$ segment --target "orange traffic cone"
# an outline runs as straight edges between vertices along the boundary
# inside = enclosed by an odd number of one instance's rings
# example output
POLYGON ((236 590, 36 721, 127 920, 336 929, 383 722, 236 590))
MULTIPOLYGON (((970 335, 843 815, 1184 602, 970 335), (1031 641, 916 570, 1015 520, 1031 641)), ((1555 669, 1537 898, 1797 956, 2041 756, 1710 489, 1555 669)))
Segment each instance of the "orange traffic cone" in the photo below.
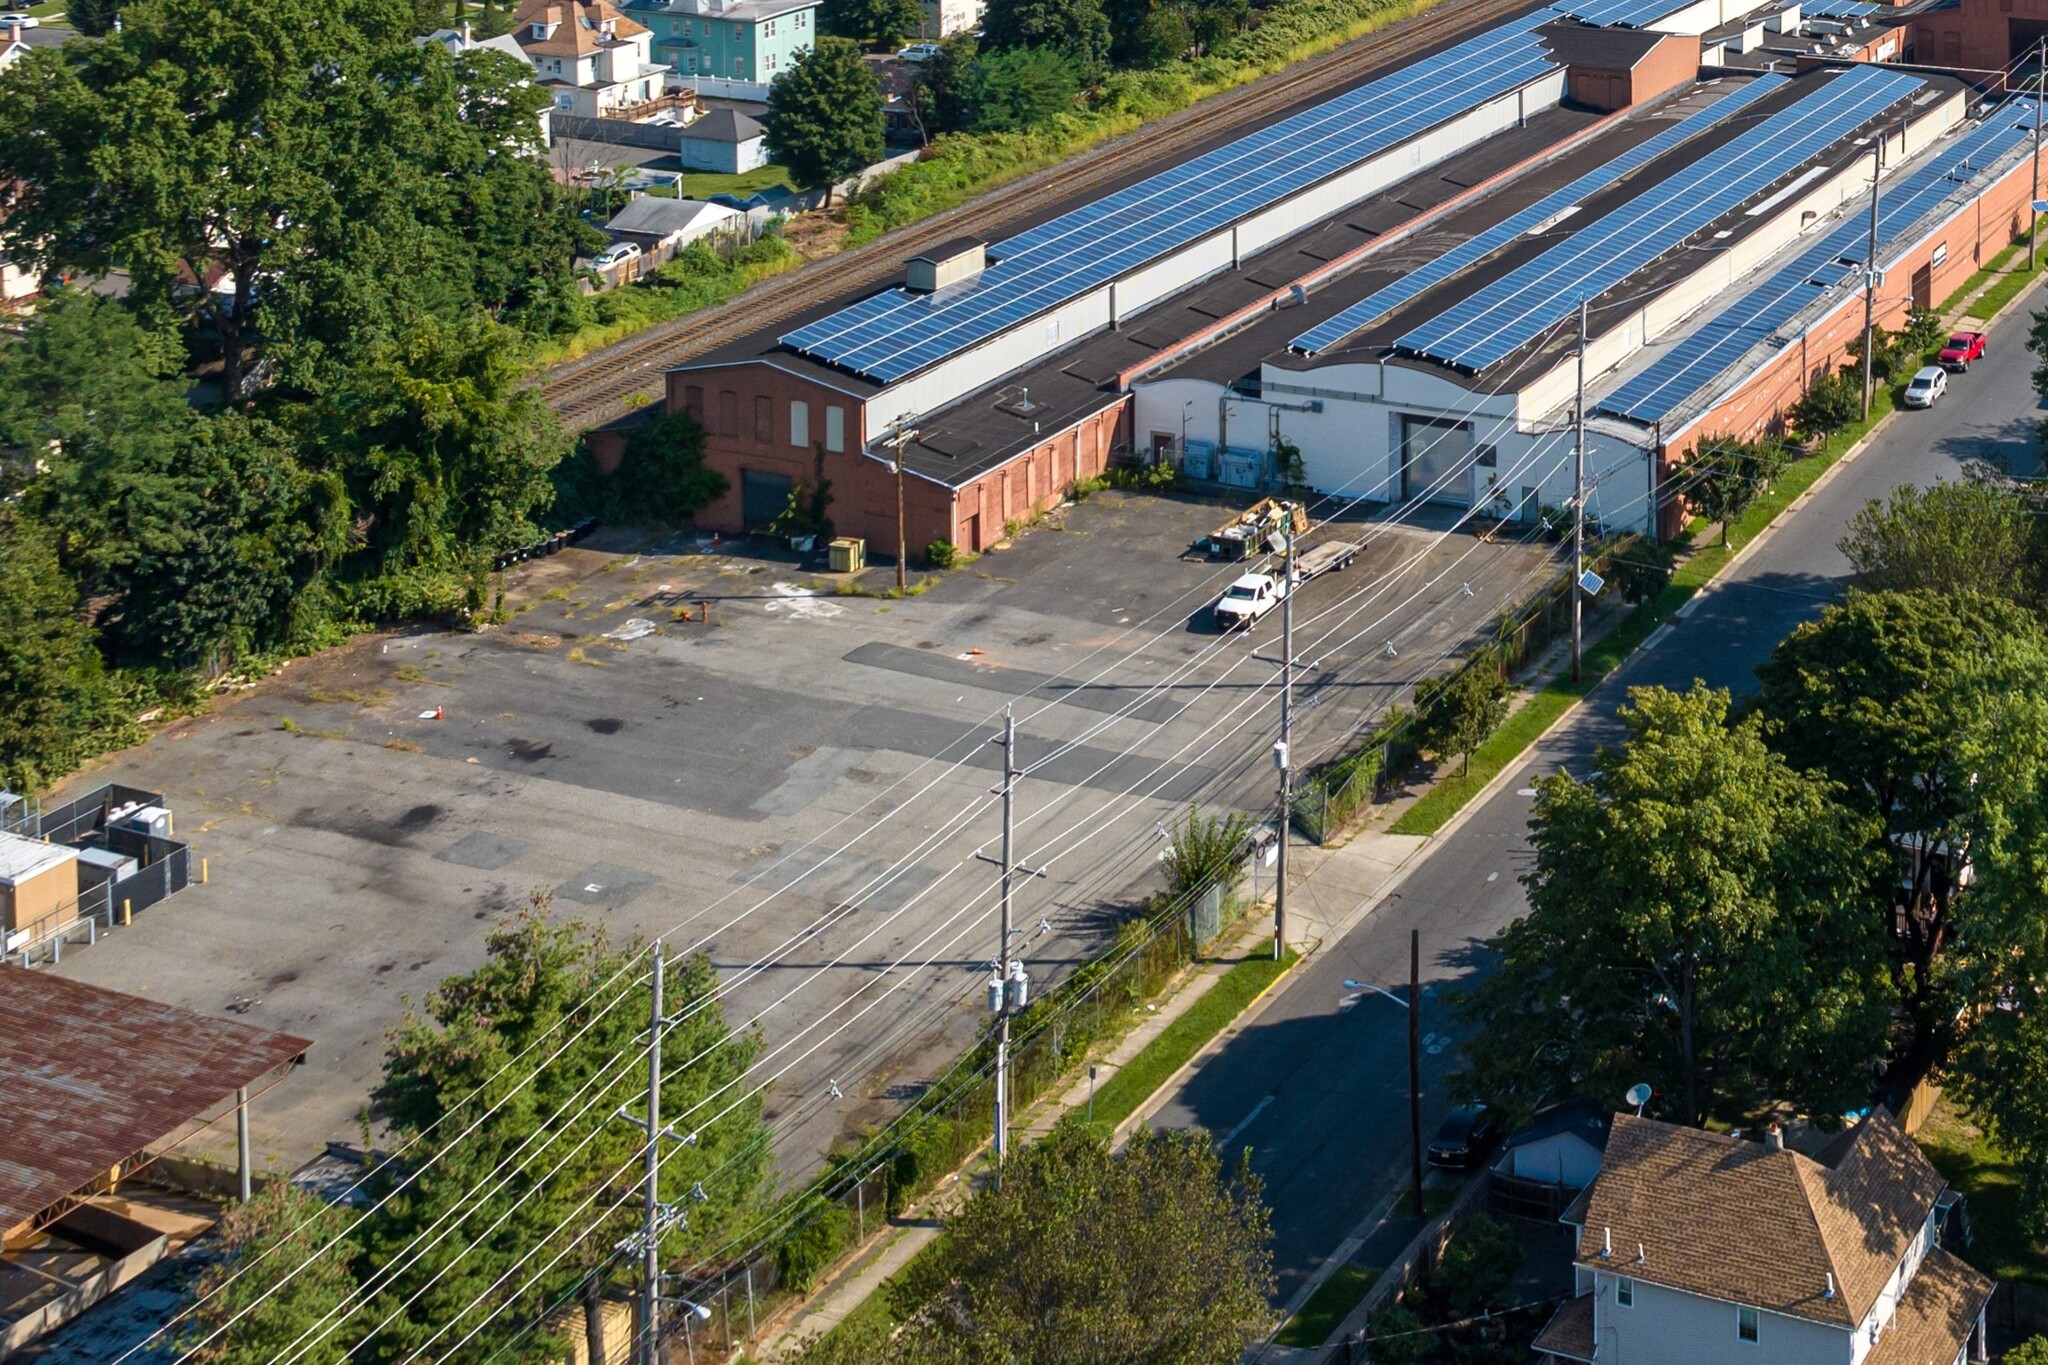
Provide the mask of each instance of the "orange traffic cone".
POLYGON ((437 721, 444 719, 445 717, 443 709, 440 705, 437 705, 434 712, 433 718, 437 721))

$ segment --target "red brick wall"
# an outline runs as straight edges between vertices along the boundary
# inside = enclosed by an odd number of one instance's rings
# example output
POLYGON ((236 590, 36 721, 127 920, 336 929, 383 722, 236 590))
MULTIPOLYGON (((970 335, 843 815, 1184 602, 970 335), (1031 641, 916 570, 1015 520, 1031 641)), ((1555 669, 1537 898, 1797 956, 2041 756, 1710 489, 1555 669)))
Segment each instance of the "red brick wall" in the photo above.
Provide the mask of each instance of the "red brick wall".
MULTIPOLYGON (((699 526, 734 534, 743 532, 742 475, 748 470, 781 475, 811 486, 817 477, 828 406, 845 410, 845 451, 823 453, 823 476, 831 482, 829 514, 837 534, 867 538, 876 556, 894 556, 897 542, 897 485, 891 461, 862 454, 861 405, 852 397, 765 363, 673 371, 666 377, 668 405, 694 412, 706 430, 706 464, 726 477, 729 491, 695 518, 699 526), (809 448, 791 445, 791 402, 809 404, 809 448)), ((976 553, 1001 539, 1006 522, 1026 520, 1058 503, 1075 480, 1101 473, 1119 443, 1127 402, 1065 430, 1048 434, 1044 442, 958 490, 909 474, 903 479, 903 540, 910 559, 920 559, 926 546, 943 538, 976 553)))
MULTIPOLYGON (((1934 232, 1889 271, 1877 294, 1874 317, 1877 325, 1897 329, 1912 307, 1925 303, 1937 306, 1986 260, 2023 235, 2030 214, 2031 166, 2024 160, 1943 228, 1934 232)), ((1688 430, 1667 441, 1661 482, 1673 480, 1682 461, 1704 437, 1729 435, 1746 440, 1784 429, 1786 414, 1813 381, 1850 362, 1849 343, 1860 338, 1863 324, 1863 296, 1851 295, 1771 365, 1730 394, 1688 430)), ((1676 531, 1680 509, 1666 509, 1666 533, 1676 531)))
POLYGON ((2015 43, 2024 51, 2048 28, 2048 0, 1963 0, 1958 8, 1934 10, 1912 18, 1913 60, 1919 64, 1960 68, 1973 72, 2001 71, 2015 59, 2015 43))

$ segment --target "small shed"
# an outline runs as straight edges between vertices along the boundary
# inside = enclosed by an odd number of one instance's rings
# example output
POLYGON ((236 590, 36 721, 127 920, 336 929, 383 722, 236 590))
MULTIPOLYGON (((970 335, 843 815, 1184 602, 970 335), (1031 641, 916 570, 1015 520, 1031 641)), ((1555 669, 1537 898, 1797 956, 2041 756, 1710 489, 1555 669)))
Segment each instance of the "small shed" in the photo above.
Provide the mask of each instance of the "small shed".
POLYGON ((643 194, 629 202, 606 224, 605 231, 616 241, 633 242, 658 260, 666 260, 694 241, 718 233, 737 233, 744 227, 745 215, 731 208, 708 202, 643 194))
POLYGON ((748 115, 727 107, 712 109, 680 131, 679 154, 685 169, 741 175, 769 164, 763 125, 748 115))
POLYGON ((13 833, 0 833, 0 928, 10 933, 34 927, 54 928, 76 915, 79 886, 77 850, 65 845, 55 844, 13 833))
POLYGON ((1589 1100, 1574 1100, 1540 1111, 1530 1123, 1508 1137, 1496 1170, 1524 1179, 1542 1181, 1577 1190, 1588 1186, 1599 1171, 1613 1117, 1607 1107, 1589 1100))

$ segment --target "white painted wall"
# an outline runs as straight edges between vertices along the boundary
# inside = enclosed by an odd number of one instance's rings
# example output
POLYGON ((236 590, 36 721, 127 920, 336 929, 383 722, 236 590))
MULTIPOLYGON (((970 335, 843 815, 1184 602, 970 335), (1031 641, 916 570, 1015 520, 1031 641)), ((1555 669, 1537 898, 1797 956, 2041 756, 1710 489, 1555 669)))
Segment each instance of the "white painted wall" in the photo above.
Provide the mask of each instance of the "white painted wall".
MULTIPOLYGON (((1737 1339, 1737 1305, 1662 1286, 1636 1276, 1632 1307, 1619 1307, 1614 1298, 1615 1273, 1631 1269, 1617 1249, 1617 1265, 1611 1270, 1595 1266, 1595 1319, 1596 1357, 1601 1365, 1624 1362, 1628 1365, 1852 1365, 1850 1330, 1768 1312, 1760 1313, 1759 1340, 1751 1344, 1737 1339)), ((1644 1266, 1643 1274, 1654 1274, 1654 1267, 1644 1266)))

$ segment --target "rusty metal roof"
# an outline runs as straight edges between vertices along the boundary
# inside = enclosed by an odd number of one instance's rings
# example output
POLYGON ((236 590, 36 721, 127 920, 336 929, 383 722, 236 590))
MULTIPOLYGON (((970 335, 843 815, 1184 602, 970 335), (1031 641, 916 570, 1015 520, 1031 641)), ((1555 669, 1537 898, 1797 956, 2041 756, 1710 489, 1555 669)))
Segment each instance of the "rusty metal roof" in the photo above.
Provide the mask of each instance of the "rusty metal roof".
POLYGON ((304 1053, 311 1041, 29 969, 0 966, 0 1185, 0 1232, 18 1227, 127 1159, 304 1053))

